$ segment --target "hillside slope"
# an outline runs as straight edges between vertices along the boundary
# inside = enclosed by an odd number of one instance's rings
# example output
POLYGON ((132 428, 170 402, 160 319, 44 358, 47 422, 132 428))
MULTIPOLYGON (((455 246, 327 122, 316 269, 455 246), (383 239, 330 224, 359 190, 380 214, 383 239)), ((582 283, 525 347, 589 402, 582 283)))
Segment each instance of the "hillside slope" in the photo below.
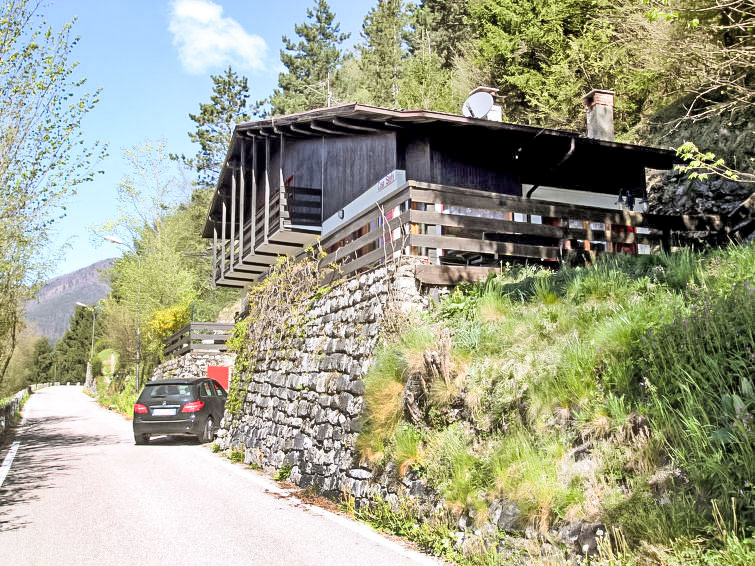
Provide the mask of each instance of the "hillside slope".
POLYGON ((35 326, 40 334, 54 342, 61 337, 67 327, 76 302, 82 302, 86 304, 92 304, 106 296, 109 290, 109 285, 103 272, 109 269, 112 265, 113 259, 106 259, 75 271, 49 280, 40 291, 36 299, 28 303, 26 307, 26 319, 28 323, 35 326))
POLYGON ((755 386, 755 244, 699 253, 688 251, 650 256, 604 256, 591 267, 564 268, 557 272, 531 267, 506 267, 483 283, 460 287, 440 303, 434 315, 402 325, 405 330, 396 336, 386 335, 365 380, 366 417, 356 444, 363 462, 377 473, 398 474, 398 484, 412 485, 418 479, 439 494, 451 519, 439 526, 412 506, 388 513, 381 507, 359 512, 374 524, 408 535, 432 551, 451 548, 467 553, 488 549, 484 564, 521 563, 511 558, 533 539, 548 543, 534 553, 558 545, 554 556, 523 561, 529 564, 575 564, 587 560, 573 553, 599 554, 592 564, 629 565, 694 564, 717 565, 752 564, 755 557, 752 529, 755 522, 755 386))

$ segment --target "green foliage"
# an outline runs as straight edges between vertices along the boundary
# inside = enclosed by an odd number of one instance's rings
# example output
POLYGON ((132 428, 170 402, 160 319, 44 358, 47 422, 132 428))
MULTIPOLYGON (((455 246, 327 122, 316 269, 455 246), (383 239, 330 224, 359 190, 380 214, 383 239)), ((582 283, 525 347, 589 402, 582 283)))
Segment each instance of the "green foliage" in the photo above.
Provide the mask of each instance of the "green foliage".
POLYGON ((408 17, 401 0, 378 0, 377 4, 366 14, 362 27, 362 42, 358 47, 360 55, 359 64, 362 80, 368 87, 370 95, 369 103, 379 106, 394 107, 399 106, 399 93, 402 65, 406 55, 406 42, 408 38, 408 17))
POLYGON ((755 487, 751 484, 755 473, 755 358, 755 290, 749 281, 736 284, 724 294, 711 295, 704 291, 700 292, 691 308, 677 311, 670 322, 643 336, 645 353, 639 364, 645 385, 651 398, 652 420, 654 427, 663 433, 674 462, 685 470, 699 496, 717 499, 722 506, 732 497, 737 499, 741 517, 748 524, 755 523, 755 487))
POLYGON ((104 407, 111 408, 124 415, 129 416, 133 415, 133 406, 136 402, 139 396, 139 392, 135 391, 135 387, 133 381, 129 381, 121 374, 115 373, 109 384, 103 376, 96 380, 97 396, 98 403, 104 407))
MULTIPOLYGON (((86 366, 90 356, 91 346, 93 309, 76 306, 67 330, 56 344, 54 353, 55 373, 55 380, 62 383, 73 382, 85 382, 86 366)), ((95 336, 101 331, 101 325, 95 323, 95 336)))
POLYGON ((436 516, 429 519, 420 520, 420 512, 412 501, 401 498, 398 503, 393 506, 387 502, 379 501, 372 502, 369 506, 364 506, 354 510, 355 517, 370 524, 377 529, 405 538, 414 542, 424 551, 436 556, 440 556, 453 560, 461 560, 461 555, 454 550, 454 540, 447 516, 436 516))
POLYGON ((431 329, 420 325, 412 328, 394 343, 382 343, 376 351, 373 364, 364 378, 366 406, 363 416, 362 431, 358 438, 355 446, 360 457, 371 462, 382 461, 387 445, 397 438, 401 439, 397 446, 404 446, 404 453, 395 459, 400 467, 406 462, 410 465, 420 460, 415 431, 399 427, 402 413, 401 394, 409 372, 435 337, 431 329))
POLYGON ((91 94, 84 90, 85 80, 74 76, 76 64, 70 58, 78 40, 71 35, 72 23, 56 31, 45 22, 38 2, 20 0, 1 4, 0 10, 3 32, 0 38, 0 172, 0 382, 4 376, 21 330, 24 305, 33 295, 47 271, 49 232, 66 201, 76 190, 95 176, 95 163, 101 156, 101 149, 86 145, 80 123, 97 102, 97 93, 91 94))
POLYGON ((115 262, 110 273, 111 293, 104 302, 103 321, 107 343, 119 352, 124 369, 132 367, 136 359, 136 332, 138 323, 141 335, 141 383, 150 377, 153 368, 162 361, 164 339, 188 321, 215 321, 222 307, 237 300, 238 291, 213 287, 211 257, 207 252, 206 243, 199 235, 205 220, 211 194, 209 189, 192 189, 179 163, 171 160, 164 142, 153 143, 148 141, 126 152, 132 169, 118 188, 122 205, 119 209, 120 218, 107 223, 98 230, 105 234, 118 230, 123 234, 128 252, 115 262))
POLYGON ((710 174, 734 181, 742 180, 746 182, 755 182, 755 175, 748 173, 742 173, 734 170, 727 166, 724 159, 716 156, 713 152, 703 152, 692 142, 688 141, 677 148, 677 155, 685 161, 685 164, 675 166, 675 170, 688 174, 689 178, 707 179, 710 174))
POLYGON ((306 22, 294 26, 295 32, 300 39, 297 43, 285 36, 282 39, 284 46, 280 53, 281 62, 287 70, 279 75, 278 87, 269 99, 273 114, 287 114, 326 106, 330 104, 331 89, 336 87, 338 80, 338 71, 344 60, 340 45, 350 36, 340 32, 340 24, 335 21, 335 16, 325 0, 315 0, 313 8, 306 9, 306 22))
POLYGON ((753 523, 754 468, 755 360, 755 247, 751 244, 704 252, 683 251, 652 256, 605 256, 592 266, 549 271, 531 267, 506 267, 485 282, 460 287, 438 306, 435 320, 452 334, 453 354, 464 356, 453 403, 430 390, 423 423, 411 428, 404 422, 403 385, 408 371, 426 371, 398 341, 383 345, 369 374, 366 407, 382 407, 381 434, 375 434, 377 419, 370 416, 356 445, 371 444, 385 461, 402 462, 417 454, 421 464, 413 468, 444 496, 448 508, 456 513, 471 509, 481 518, 490 501, 501 498, 518 505, 522 522, 543 530, 574 520, 601 521, 619 529, 614 537, 618 545, 604 551, 598 564, 639 564, 662 556, 670 563, 724 563, 720 549, 729 548, 737 561, 752 554, 752 541, 744 536, 753 523), (716 508, 731 504, 739 523, 728 540, 717 527, 716 508))
POLYGON ((413 14, 413 27, 419 32, 412 42, 414 53, 425 48, 425 42, 429 43, 429 50, 438 56, 444 69, 452 69, 454 62, 454 58, 463 56, 463 47, 472 40, 472 30, 469 19, 470 14, 469 9, 470 2, 466 0, 423 0, 413 14), (419 49, 416 44, 418 40, 423 46, 419 49), (422 32, 427 33, 424 37, 422 32))
POLYGON ((234 127, 238 123, 247 121, 260 112, 258 104, 250 109, 251 113, 246 112, 249 95, 248 78, 239 75, 229 66, 222 75, 210 75, 213 85, 210 103, 201 103, 199 114, 189 114, 189 118, 196 124, 196 131, 188 134, 192 142, 199 144, 200 148, 195 157, 183 160, 198 173, 198 181, 201 186, 214 186, 219 176, 231 139, 234 127))
POLYGON ((287 480, 290 476, 292 470, 292 466, 290 463, 286 463, 278 470, 274 476, 275 481, 283 482, 287 480))
POLYGON ((405 475, 409 470, 415 467, 421 466, 423 462, 422 435, 417 429, 409 425, 401 425, 396 428, 390 443, 390 453, 395 466, 401 476, 405 475))
POLYGON ((53 349, 49 341, 46 337, 40 337, 34 344, 32 363, 31 369, 32 377, 35 383, 44 383, 52 381, 53 363, 53 349))
POLYGON ((457 424, 452 424, 444 430, 440 430, 429 438, 426 463, 428 480, 443 493, 447 501, 455 512, 459 513, 468 508, 478 508, 485 505, 481 496, 488 484, 487 470, 482 461, 471 452, 470 441, 463 429, 457 424))
POLYGON ((243 462, 244 458, 244 453, 243 449, 239 448, 232 448, 228 453, 228 458, 231 462, 238 463, 243 462))

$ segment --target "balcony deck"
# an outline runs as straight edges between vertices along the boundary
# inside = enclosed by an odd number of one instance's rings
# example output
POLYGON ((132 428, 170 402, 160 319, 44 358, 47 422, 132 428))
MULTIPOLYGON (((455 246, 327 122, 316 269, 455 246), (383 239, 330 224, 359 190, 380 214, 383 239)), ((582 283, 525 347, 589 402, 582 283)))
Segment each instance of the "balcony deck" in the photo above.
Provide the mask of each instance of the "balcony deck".
MULTIPOLYGON (((426 257, 429 265, 468 267, 498 266, 503 261, 558 262, 575 253, 592 256, 603 253, 647 254, 670 248, 672 244, 690 242, 693 232, 719 232, 727 228, 719 216, 664 216, 586 206, 571 205, 464 188, 409 181, 397 191, 324 236, 320 244, 327 254, 320 265, 340 264, 340 273, 347 276, 403 255, 426 257)), ((286 215, 288 209, 283 207, 280 214, 259 211, 254 222, 248 221, 233 246, 228 242, 219 246, 216 264, 216 283, 223 285, 245 285, 264 275, 280 254, 296 255, 317 241, 321 227, 314 225, 308 226, 292 225, 286 215)))

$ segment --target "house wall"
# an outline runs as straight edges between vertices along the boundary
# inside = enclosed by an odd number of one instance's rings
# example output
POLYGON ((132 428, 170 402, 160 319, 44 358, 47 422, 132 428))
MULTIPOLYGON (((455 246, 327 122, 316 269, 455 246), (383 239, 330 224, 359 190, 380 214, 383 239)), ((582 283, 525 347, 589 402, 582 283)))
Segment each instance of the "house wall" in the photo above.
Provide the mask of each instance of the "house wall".
POLYGON ((286 138, 283 164, 283 177, 287 182, 290 178, 290 185, 296 187, 318 189, 322 189, 323 169, 322 171, 323 138, 300 139, 286 138))
POLYGON ((323 170, 323 219, 334 214, 389 172, 396 169, 396 133, 390 133, 326 138, 325 142, 323 170))
POLYGON ((501 157, 505 154, 500 148, 486 143, 481 143, 479 136, 461 130, 450 135, 448 131, 442 132, 433 132, 428 136, 404 133, 400 137, 398 145, 398 168, 406 170, 407 179, 426 182, 477 189, 500 193, 517 195, 521 194, 521 185, 510 163, 501 157))

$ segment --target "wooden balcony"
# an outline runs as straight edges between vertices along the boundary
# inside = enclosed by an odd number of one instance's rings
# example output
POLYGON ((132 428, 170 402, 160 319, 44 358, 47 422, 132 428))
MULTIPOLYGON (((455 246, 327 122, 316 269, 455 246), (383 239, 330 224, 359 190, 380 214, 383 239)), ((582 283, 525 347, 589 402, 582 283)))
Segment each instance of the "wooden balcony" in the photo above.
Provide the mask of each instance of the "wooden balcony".
POLYGON ((222 352, 227 351, 226 342, 233 328, 234 324, 226 323, 193 322, 185 326, 168 338, 163 351, 165 358, 181 356, 190 352, 222 352))
POLYGON ((726 228, 718 216, 661 216, 629 211, 563 204, 470 189, 410 181, 397 193, 386 198, 323 239, 322 245, 327 254, 321 264, 339 263, 344 276, 372 267, 402 254, 425 257, 431 265, 475 267, 497 266, 503 261, 558 262, 577 250, 590 255, 608 252, 642 254, 652 253, 690 238, 690 232, 716 232, 726 228))
MULTIPOLYGON (((279 255, 296 255, 317 240, 321 231, 321 194, 319 190, 297 187, 287 187, 282 191, 277 191, 266 201, 268 205, 257 207, 254 216, 240 226, 241 214, 231 216, 231 227, 216 235, 215 241, 214 278, 217 284, 228 286, 243 286, 256 279, 275 263, 279 255)), ((235 198, 232 206, 236 206, 235 198)))

